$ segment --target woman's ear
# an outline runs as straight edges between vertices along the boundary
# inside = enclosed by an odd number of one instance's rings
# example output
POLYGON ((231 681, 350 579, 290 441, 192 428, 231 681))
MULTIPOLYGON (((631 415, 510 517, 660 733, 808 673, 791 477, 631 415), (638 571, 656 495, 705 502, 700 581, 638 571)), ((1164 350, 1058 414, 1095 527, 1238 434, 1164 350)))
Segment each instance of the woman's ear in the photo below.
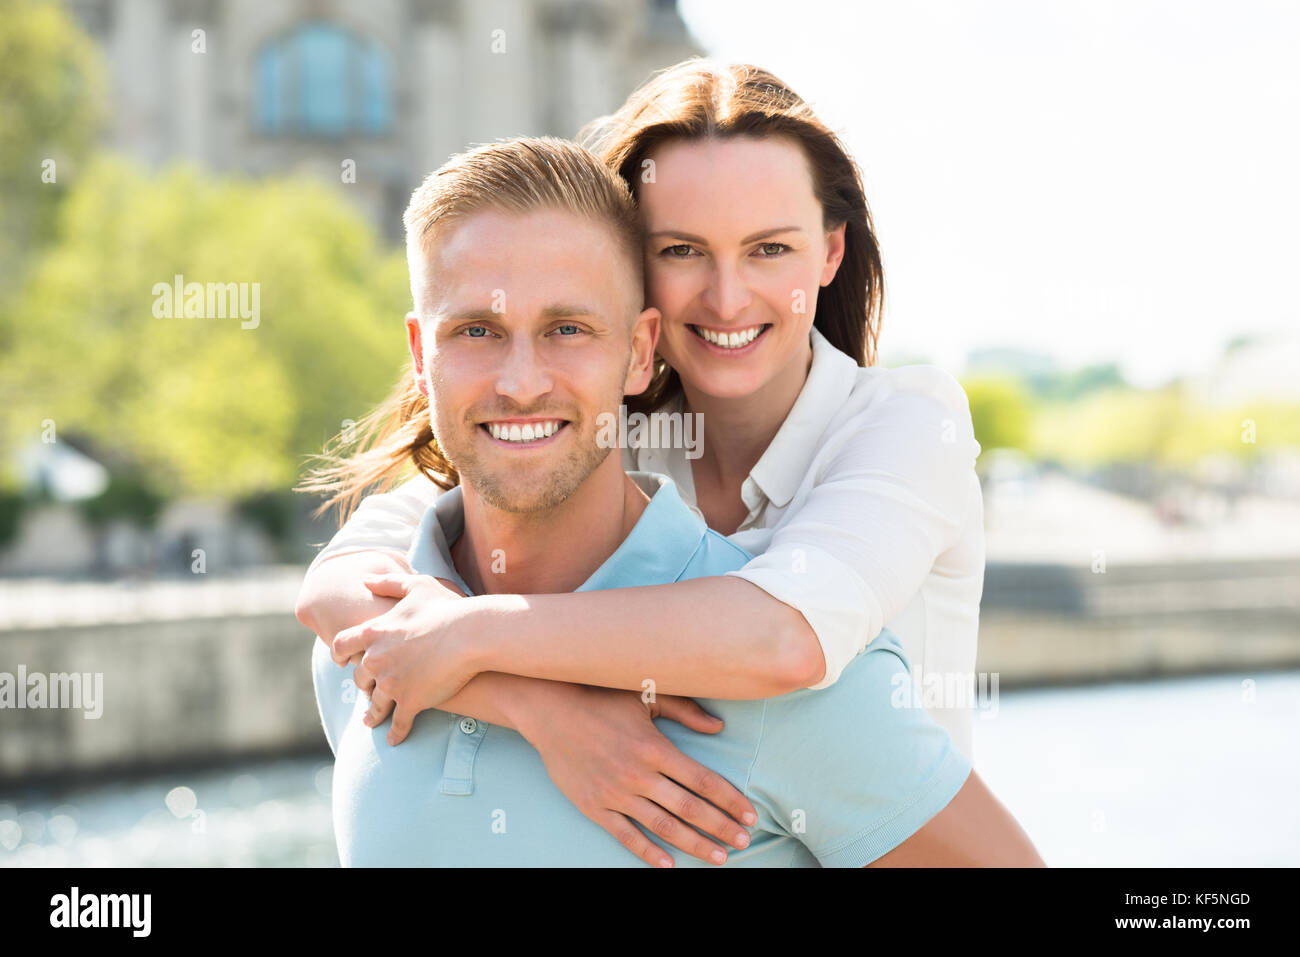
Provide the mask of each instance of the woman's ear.
POLYGON ((834 278, 845 254, 846 244, 845 234, 846 228, 846 223, 842 223, 830 231, 826 235, 827 256, 820 281, 822 287, 828 286, 834 278))

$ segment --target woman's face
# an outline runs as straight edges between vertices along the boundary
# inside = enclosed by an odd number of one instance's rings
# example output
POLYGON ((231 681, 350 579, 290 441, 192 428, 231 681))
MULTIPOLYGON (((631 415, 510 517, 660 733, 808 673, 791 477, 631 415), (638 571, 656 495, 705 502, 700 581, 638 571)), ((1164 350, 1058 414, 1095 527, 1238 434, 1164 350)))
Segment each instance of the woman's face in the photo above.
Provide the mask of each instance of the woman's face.
POLYGON ((643 171, 638 195, 646 233, 646 301, 663 314, 658 351, 678 372, 687 388, 718 399, 752 396, 781 381, 802 384, 810 354, 809 333, 814 319, 818 289, 831 281, 844 253, 844 225, 827 233, 805 154, 795 141, 784 136, 668 141, 650 155, 654 165, 643 171))

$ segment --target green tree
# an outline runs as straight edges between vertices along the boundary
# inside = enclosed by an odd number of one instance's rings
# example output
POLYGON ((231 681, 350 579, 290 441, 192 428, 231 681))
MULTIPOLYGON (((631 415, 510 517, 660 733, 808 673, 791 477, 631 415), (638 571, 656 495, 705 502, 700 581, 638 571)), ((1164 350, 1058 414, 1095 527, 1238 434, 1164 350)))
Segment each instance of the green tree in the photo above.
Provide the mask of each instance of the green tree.
POLYGON ((44 419, 53 419, 59 431, 83 435, 166 492, 241 497, 292 483, 305 455, 313 453, 350 418, 358 419, 391 387, 406 354, 402 318, 410 303, 402 252, 380 247, 367 223, 329 185, 307 180, 214 180, 189 167, 174 167, 153 178, 119 160, 100 157, 74 183, 60 211, 56 237, 38 260, 7 319, 12 348, 4 363, 14 396, 0 412, 10 437, 35 434, 44 419), (168 303, 158 290, 172 287, 177 274, 187 283, 236 284, 257 319, 185 317, 185 301, 168 303))
POLYGON ((1293 403, 1262 401, 1231 408, 1208 407, 1195 399, 1179 382, 1156 390, 1118 389, 1095 393, 1077 401, 1043 405, 1037 416, 1030 446, 1036 456, 1083 467, 1138 462, 1177 468, 1189 466, 1210 454, 1224 454, 1246 460, 1283 448, 1300 448, 1300 410, 1293 403))
POLYGON ((57 201, 93 145, 103 114, 103 70, 93 43, 58 4, 29 0, 0 0, 0 197, 0 286, 10 287, 28 252, 51 237, 57 201))
POLYGON ((983 450, 1002 448, 1028 450, 1032 415, 1029 395, 1017 380, 1008 378, 984 378, 968 380, 962 383, 969 400, 975 437, 983 450))

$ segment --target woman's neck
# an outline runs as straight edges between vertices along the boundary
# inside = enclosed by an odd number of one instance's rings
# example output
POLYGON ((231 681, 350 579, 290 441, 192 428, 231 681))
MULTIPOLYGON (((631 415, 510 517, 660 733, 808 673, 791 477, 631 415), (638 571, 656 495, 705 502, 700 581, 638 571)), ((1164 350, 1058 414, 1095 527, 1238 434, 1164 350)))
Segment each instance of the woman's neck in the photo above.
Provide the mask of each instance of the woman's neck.
POLYGON ((721 397, 709 396, 683 382, 685 411, 703 413, 703 443, 700 456, 693 465, 697 481, 703 476, 714 488, 734 488, 738 498, 740 487, 775 437, 798 398, 806 381, 812 362, 812 350, 810 344, 805 355, 795 356, 767 383, 756 392, 742 397, 721 397))

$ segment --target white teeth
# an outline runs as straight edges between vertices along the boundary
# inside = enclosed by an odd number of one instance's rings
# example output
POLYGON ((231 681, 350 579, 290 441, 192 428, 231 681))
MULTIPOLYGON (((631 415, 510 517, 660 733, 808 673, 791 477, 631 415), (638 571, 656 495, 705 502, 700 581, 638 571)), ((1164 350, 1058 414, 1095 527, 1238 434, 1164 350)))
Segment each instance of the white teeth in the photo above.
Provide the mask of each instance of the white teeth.
POLYGON ((520 424, 509 424, 487 423, 488 431, 494 438, 505 441, 526 443, 554 435, 562 423, 558 420, 549 420, 544 422, 524 424, 521 428, 520 424))
POLYGON ((758 326, 740 332, 724 333, 719 334, 702 327, 695 327, 701 336, 710 342, 723 348, 741 348, 753 341, 761 332, 764 327, 758 326))

